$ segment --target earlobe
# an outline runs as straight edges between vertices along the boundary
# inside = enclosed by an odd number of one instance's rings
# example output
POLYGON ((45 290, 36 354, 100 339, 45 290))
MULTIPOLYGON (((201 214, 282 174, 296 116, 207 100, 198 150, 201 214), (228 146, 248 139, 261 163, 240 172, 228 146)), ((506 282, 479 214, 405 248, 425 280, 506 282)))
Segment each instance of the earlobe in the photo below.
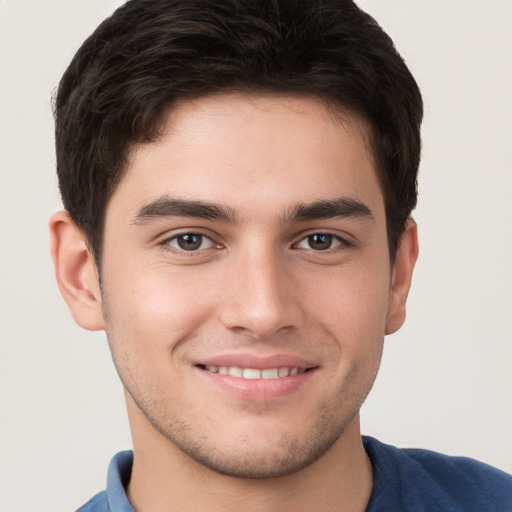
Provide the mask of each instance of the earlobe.
POLYGON ((89 330, 104 330, 104 323, 102 311, 102 302, 97 269, 92 255, 87 246, 84 236, 71 219, 66 211, 59 211, 51 217, 49 225, 50 230, 51 250, 58 285, 75 321, 82 327, 89 330))
POLYGON ((419 252, 417 226, 413 219, 408 219, 404 233, 402 235, 393 267, 392 279, 389 299, 387 320, 385 334, 391 334, 397 331, 404 323, 406 316, 406 302, 411 283, 414 268, 419 252))

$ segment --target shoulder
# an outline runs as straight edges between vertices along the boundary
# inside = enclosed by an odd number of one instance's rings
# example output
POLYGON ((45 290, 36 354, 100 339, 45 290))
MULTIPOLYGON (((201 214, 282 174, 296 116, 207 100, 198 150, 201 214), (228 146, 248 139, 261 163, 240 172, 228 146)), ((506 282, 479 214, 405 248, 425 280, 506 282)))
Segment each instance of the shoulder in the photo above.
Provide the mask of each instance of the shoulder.
POLYGON ((391 510, 381 506, 392 503, 404 510, 430 510, 463 511, 467 510, 504 511, 512 511, 512 477, 504 472, 481 462, 465 457, 453 457, 426 450, 414 449, 399 449, 370 438, 364 438, 365 448, 374 466, 374 492, 370 504, 375 505, 380 502, 378 507, 368 510, 391 510))
POLYGON ((110 512, 110 509, 108 503, 107 495, 105 491, 101 491, 92 498, 75 512, 110 512))

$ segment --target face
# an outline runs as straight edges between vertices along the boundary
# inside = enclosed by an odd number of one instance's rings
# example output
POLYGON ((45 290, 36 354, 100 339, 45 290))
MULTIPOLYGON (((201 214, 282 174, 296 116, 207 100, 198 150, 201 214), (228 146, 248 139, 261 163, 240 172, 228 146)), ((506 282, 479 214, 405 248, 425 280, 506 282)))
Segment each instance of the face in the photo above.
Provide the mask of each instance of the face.
POLYGON ((224 95, 208 97, 179 104, 169 113, 161 139, 133 150, 127 172, 110 201, 106 215, 102 269, 105 326, 116 366, 124 384, 132 410, 159 439, 219 473, 248 477, 285 475, 307 466, 336 444, 342 434, 357 418, 359 408, 370 389, 378 369, 388 314, 391 278, 383 198, 369 149, 366 123, 354 116, 335 116, 320 100, 302 97, 224 95))

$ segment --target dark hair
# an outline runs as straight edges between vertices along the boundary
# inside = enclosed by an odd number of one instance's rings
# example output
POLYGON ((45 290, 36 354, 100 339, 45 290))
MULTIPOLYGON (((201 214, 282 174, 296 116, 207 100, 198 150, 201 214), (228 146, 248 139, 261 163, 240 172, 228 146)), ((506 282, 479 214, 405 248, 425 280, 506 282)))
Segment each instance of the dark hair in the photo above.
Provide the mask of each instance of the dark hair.
POLYGON ((175 100, 227 91, 294 93, 314 95, 362 115, 372 126, 372 147, 385 200, 389 251, 393 262, 405 223, 417 201, 417 173, 420 155, 420 126, 423 114, 421 95, 414 79, 391 41, 374 19, 349 0, 131 0, 106 19, 83 44, 62 77, 55 100, 57 171, 64 206, 77 226, 82 229, 99 266, 101 255, 104 220, 107 203, 122 178, 129 149, 135 144, 149 142, 157 137, 161 115, 175 100))

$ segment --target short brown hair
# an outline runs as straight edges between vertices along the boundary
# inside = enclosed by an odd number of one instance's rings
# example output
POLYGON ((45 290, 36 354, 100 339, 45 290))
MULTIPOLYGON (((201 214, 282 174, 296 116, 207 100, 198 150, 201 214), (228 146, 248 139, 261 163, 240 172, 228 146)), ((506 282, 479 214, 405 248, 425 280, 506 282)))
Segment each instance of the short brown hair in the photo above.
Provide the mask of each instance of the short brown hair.
POLYGON ((389 38, 374 19, 348 0, 131 0, 106 19, 81 46, 61 79, 55 101, 57 169, 63 204, 76 224, 84 233, 99 266, 101 258, 103 229, 106 206, 125 170, 127 153, 133 145, 152 141, 158 136, 158 118, 175 100, 226 91, 303 93, 317 96, 361 114, 372 125, 372 146, 385 199, 389 251, 393 262, 405 223, 417 201, 417 174, 420 156, 420 126, 423 112, 421 94, 414 79, 389 38))

